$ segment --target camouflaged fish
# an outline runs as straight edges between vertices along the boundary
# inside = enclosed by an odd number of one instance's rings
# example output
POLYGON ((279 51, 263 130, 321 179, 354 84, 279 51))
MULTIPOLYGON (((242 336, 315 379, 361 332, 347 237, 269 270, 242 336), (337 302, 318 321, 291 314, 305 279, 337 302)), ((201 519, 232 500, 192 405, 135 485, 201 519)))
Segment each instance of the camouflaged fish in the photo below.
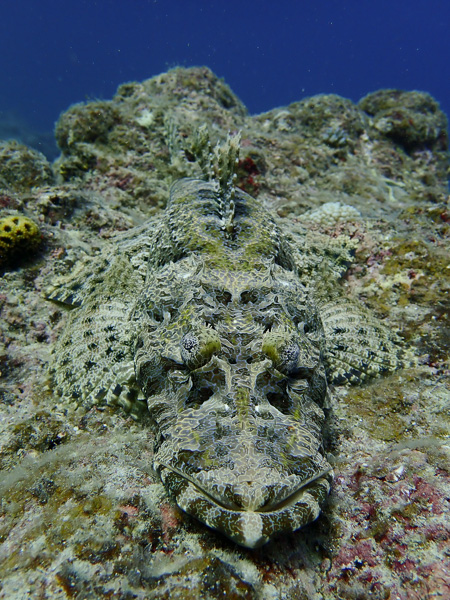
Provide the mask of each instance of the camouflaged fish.
POLYGON ((255 549, 280 533, 293 531, 316 519, 329 492, 332 473, 323 451, 321 430, 331 382, 360 381, 366 377, 402 366, 402 351, 393 335, 364 310, 336 293, 327 291, 345 267, 337 267, 338 260, 313 247, 281 226, 260 202, 243 192, 215 179, 181 179, 174 184, 164 216, 120 235, 96 258, 85 260, 63 285, 57 287, 49 297, 72 307, 65 329, 55 348, 52 370, 58 392, 79 402, 117 402, 136 412, 145 400, 155 428, 154 468, 180 508, 243 546, 255 549))

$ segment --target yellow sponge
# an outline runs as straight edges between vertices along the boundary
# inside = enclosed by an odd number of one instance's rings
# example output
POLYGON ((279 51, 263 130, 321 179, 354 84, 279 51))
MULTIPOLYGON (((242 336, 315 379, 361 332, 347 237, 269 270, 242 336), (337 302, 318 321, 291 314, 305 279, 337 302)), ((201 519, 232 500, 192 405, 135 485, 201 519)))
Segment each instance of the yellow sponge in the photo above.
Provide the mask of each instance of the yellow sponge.
POLYGON ((40 245, 42 237, 39 228, 35 222, 25 216, 11 215, 6 217, 0 218, 0 265, 9 262, 14 261, 32 253, 40 245))

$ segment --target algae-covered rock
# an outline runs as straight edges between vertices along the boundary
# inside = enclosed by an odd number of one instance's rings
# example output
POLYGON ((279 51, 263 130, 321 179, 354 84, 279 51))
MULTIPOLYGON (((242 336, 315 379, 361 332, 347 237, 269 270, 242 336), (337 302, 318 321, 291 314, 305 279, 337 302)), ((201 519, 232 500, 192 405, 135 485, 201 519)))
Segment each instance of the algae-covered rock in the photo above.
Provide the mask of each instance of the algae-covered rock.
POLYGON ((110 101, 99 102, 81 103, 74 105, 60 117, 56 125, 55 132, 56 140, 64 155, 70 156, 59 167, 59 172, 65 180, 87 171, 95 166, 97 154, 96 149, 107 145, 109 132, 120 119, 118 110, 110 101))
POLYGON ((315 137, 318 141, 322 139, 331 146, 343 145, 354 142, 365 130, 367 126, 365 115, 349 100, 333 94, 325 95, 326 94, 312 97, 290 105, 289 109, 294 115, 297 123, 302 132, 315 137))
POLYGON ((409 152, 423 148, 448 150, 447 120, 445 114, 440 110, 438 102, 427 93, 415 91, 387 90, 381 90, 370 94, 361 99, 358 106, 373 119, 373 127, 380 132, 403 146, 409 152))
MULTIPOLYGON (((199 67, 190 69, 177 68, 141 83, 132 82, 121 85, 112 101, 92 102, 72 106, 67 112, 62 114, 56 125, 56 139, 63 153, 54 165, 57 173, 65 182, 81 176, 90 185, 93 174, 102 180, 106 186, 116 186, 135 199, 144 198, 145 203, 154 192, 154 181, 168 180, 162 186, 168 188, 171 178, 191 173, 188 160, 180 164, 176 156, 178 149, 184 157, 185 151, 177 147, 178 136, 185 137, 194 135, 199 126, 203 124, 202 113, 208 113, 208 118, 224 131, 241 126, 247 110, 225 83, 214 75, 209 69, 199 67)), ((167 189, 157 192, 165 201, 167 189)))
POLYGON ((29 219, 45 233, 46 246, 40 261, 23 262, 2 275, 0 299, 0 498, 0 597, 21 599, 54 598, 233 598, 338 600, 356 598, 427 598, 431 593, 445 598, 449 580, 444 566, 450 535, 448 524, 449 455, 448 448, 448 347, 446 297, 449 281, 446 259, 449 232, 447 122, 436 100, 424 92, 377 91, 357 104, 335 95, 319 95, 252 117, 226 84, 206 68, 176 69, 142 82, 124 83, 111 100, 75 105, 61 116, 56 131, 62 153, 52 168, 38 153, 14 142, 0 143, 0 204, 7 220, 18 217, 17 228, 29 219), (159 216, 174 178, 201 175, 193 155, 197 130, 206 123, 214 145, 231 131, 243 131, 236 183, 277 212, 281 220, 312 248, 348 265, 342 284, 342 293, 367 305, 389 327, 398 331, 417 357, 417 365, 359 387, 335 387, 328 411, 325 445, 336 476, 328 503, 319 519, 298 533, 284 535, 257 551, 246 551, 180 512, 151 473, 153 434, 145 418, 136 422, 112 407, 78 408, 57 398, 48 371, 49 356, 68 317, 65 310, 44 300, 45 292, 60 275, 65 275, 101 252, 110 236, 159 216))
POLYGON ((55 131, 55 135, 58 145, 63 151, 68 149, 81 143, 107 143, 108 133, 119 118, 118 111, 110 101, 103 102, 98 102, 80 103, 72 106, 66 112, 62 114, 56 125, 55 131))
POLYGON ((42 186, 53 182, 53 175, 51 167, 45 156, 36 150, 30 148, 13 140, 5 141, 0 141, 0 188, 5 188, 17 191, 24 191, 34 187, 42 186))

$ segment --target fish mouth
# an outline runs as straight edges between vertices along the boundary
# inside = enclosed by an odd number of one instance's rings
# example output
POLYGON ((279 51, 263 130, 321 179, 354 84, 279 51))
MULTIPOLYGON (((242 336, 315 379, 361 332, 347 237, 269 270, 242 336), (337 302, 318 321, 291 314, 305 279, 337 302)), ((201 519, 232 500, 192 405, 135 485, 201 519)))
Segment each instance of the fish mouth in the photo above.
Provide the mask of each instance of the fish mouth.
POLYGON ((320 513, 321 506, 329 493, 332 475, 331 468, 319 472, 304 482, 292 492, 276 501, 269 502, 257 508, 246 508, 217 497, 200 485, 191 477, 173 468, 160 465, 159 469, 161 478, 166 487, 172 492, 178 506, 187 513, 214 529, 219 531, 240 545, 249 548, 256 548, 268 542, 273 535, 285 532, 291 532, 315 520, 320 513))
MULTIPOLYGON (((271 496, 267 497, 264 502, 257 506, 235 502, 230 498, 220 498, 206 489, 195 480, 190 480, 192 484, 198 492, 223 509, 228 510, 244 512, 271 513, 275 513, 300 501, 305 492, 313 486, 316 480, 326 476, 330 473, 331 467, 303 481, 301 485, 292 490, 288 493, 281 492, 277 495, 275 491, 275 497, 271 496)), ((230 486, 232 493, 234 486, 230 486)), ((247 483, 250 487, 250 482, 247 483)))

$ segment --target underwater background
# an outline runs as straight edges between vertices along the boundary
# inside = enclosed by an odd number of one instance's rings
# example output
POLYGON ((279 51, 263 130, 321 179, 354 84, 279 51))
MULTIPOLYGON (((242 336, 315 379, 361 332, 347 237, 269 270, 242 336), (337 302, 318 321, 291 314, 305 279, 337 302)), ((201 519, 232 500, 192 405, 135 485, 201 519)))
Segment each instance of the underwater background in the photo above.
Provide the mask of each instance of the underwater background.
POLYGON ((450 91, 448 83, 450 5, 446 0, 416 1, 412 0, 343 2, 328 0, 313 2, 288 0, 268 1, 135 0, 129 1, 93 0, 19 0, 1 3, 0 13, 0 138, 16 137, 51 154, 52 135, 33 137, 32 132, 51 132, 60 113, 73 103, 85 100, 111 98, 120 83, 151 77, 173 67, 205 65, 227 82, 253 115, 320 93, 335 93, 356 101, 371 91, 384 88, 427 91, 439 101, 444 112, 450 113, 450 91))
MULTIPOLYGON (((450 4, 442 1, 310 2, 77 1, 20 1, 0 4, 0 600, 219 600, 423 600, 448 597, 450 574, 448 567, 450 477, 448 245, 450 230, 449 194, 448 77, 450 4), (154 437, 146 412, 136 420, 118 406, 78 400, 78 388, 65 395, 62 386, 95 366, 73 342, 82 337, 91 352, 107 330, 105 356, 124 359, 113 331, 130 322, 120 306, 108 325, 88 314, 78 329, 76 306, 69 310, 58 299, 70 300, 80 278, 99 286, 82 308, 107 306, 112 297, 95 265, 120 264, 117 240, 131 240, 162 225, 174 180, 205 175, 205 162, 195 155, 204 125, 213 145, 226 142, 228 132, 242 132, 234 182, 280 222, 293 256, 301 261, 297 276, 303 286, 322 256, 347 268, 331 291, 349 310, 356 304, 402 338, 401 345, 411 360, 405 367, 356 385, 333 384, 322 435, 327 459, 335 471, 331 491, 318 518, 298 531, 282 534, 255 551, 243 548, 179 509, 154 472, 154 437)), ((115 383, 108 361, 99 383, 115 383)), ((175 221, 170 229, 175 237, 190 229, 175 221)), ((120 385, 110 389, 113 396, 123 392, 120 385)))

